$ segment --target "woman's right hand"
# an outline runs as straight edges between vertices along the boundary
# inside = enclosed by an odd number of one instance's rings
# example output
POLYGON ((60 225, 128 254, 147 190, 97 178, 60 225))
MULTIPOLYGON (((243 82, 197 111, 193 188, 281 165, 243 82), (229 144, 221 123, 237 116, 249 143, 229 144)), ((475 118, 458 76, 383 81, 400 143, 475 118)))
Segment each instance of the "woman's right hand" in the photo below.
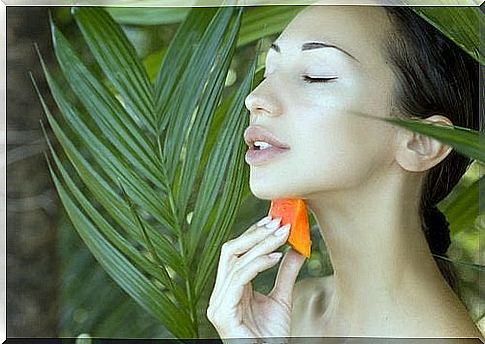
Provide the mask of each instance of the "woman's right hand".
POLYGON ((265 217, 240 236, 225 243, 222 248, 218 268, 216 280, 207 311, 207 317, 214 326, 221 338, 249 338, 288 337, 290 333, 290 325, 293 289, 298 273, 306 258, 291 249, 284 256, 278 271, 274 287, 270 293, 266 295, 253 291, 251 281, 258 273, 268 269, 279 262, 282 252, 273 252, 287 241, 290 225, 280 226, 280 217, 273 220, 269 217, 265 217))

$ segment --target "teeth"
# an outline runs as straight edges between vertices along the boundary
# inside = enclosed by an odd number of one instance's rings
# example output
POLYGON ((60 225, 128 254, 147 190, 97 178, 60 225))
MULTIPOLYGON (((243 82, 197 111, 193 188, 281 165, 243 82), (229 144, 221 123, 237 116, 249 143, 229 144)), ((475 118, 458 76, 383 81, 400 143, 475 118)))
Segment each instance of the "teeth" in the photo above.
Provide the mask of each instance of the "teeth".
POLYGON ((269 143, 262 141, 256 141, 255 140, 254 145, 259 147, 260 150, 262 150, 272 147, 269 143))

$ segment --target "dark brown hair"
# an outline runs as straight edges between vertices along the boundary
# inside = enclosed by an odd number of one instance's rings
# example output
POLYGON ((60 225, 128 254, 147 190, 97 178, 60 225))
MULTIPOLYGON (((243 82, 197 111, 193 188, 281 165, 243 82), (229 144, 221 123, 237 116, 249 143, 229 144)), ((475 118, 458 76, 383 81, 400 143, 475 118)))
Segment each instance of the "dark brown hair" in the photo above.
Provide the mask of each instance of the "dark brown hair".
MULTIPOLYGON (((385 47, 386 54, 397 81, 394 91, 394 104, 397 114, 417 118, 424 118, 438 114, 442 115, 450 119, 454 125, 480 130, 479 109, 480 65, 461 48, 445 36, 408 7, 384 7, 393 26, 385 47)), ((443 276, 456 293, 459 294, 456 274, 451 263, 435 255, 445 256, 451 242, 448 225, 445 217, 435 206, 448 195, 466 171, 472 160, 452 150, 445 159, 428 171, 422 188, 420 210, 422 225, 429 247, 443 276)))

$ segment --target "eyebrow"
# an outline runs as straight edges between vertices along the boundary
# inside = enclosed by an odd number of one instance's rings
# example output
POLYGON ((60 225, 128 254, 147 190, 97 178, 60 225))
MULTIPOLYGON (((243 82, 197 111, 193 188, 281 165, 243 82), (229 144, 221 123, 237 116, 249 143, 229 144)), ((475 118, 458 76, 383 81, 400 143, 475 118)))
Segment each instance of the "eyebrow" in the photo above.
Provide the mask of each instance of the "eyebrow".
MULTIPOLYGON (((301 47, 302 51, 318 49, 323 48, 334 48, 344 53, 350 57, 358 62, 360 62, 359 60, 349 53, 341 48, 337 46, 320 42, 305 42, 301 47)), ((280 53, 280 48, 277 44, 273 43, 272 43, 270 47, 270 49, 272 49, 279 53, 280 53)))

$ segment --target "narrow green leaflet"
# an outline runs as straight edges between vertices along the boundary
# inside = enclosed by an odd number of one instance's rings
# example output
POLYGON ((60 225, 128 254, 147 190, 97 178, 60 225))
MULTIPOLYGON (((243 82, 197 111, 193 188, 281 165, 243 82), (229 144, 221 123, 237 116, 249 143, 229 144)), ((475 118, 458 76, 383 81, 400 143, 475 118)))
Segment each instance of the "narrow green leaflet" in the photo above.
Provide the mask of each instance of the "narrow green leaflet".
POLYGON ((217 220, 211 223, 209 235, 206 242, 212 243, 207 248, 208 252, 203 256, 197 271, 197 277, 195 285, 195 299, 198 300, 204 289, 207 285, 209 277, 217 266, 216 262, 222 245, 229 237, 237 213, 242 201, 243 193, 243 186, 249 178, 248 169, 244 162, 244 149, 239 149, 234 159, 239 163, 229 165, 228 178, 228 183, 232 183, 225 186, 220 200, 229 199, 235 200, 232 202, 225 202, 219 201, 216 216, 217 220))
POLYGON ((485 58, 480 48, 480 32, 485 25, 485 16, 481 11, 479 7, 442 6, 430 7, 414 7, 413 5, 412 9, 419 15, 455 43, 476 60, 483 65, 485 65, 485 58))
POLYGON ((215 267, 218 253, 223 242, 227 239, 233 224, 242 199, 243 185, 246 181, 248 167, 245 163, 244 158, 246 146, 242 139, 243 131, 247 124, 247 111, 244 106, 244 99, 250 90, 256 64, 256 58, 236 94, 224 120, 218 135, 220 144, 216 146, 209 159, 197 200, 189 230, 190 234, 189 256, 191 262, 196 252, 196 248, 203 248, 206 254, 201 257, 201 261, 198 265, 196 280, 196 299, 200 296, 210 273, 215 267), (224 184, 223 192, 219 196, 219 191, 224 184))
POLYGON ((227 169, 232 165, 237 164, 234 148, 239 141, 240 146, 239 149, 246 148, 242 139, 244 127, 240 127, 247 123, 246 109, 242 106, 245 95, 249 92, 254 71, 252 68, 238 90, 237 94, 233 97, 231 105, 227 111, 217 136, 218 145, 216 145, 209 158, 205 170, 189 229, 189 236, 191 240, 189 254, 191 262, 196 248, 200 243, 201 238, 206 238, 211 230, 219 231, 211 226, 213 222, 208 220, 212 214, 216 212, 216 201, 223 186, 226 181, 225 177, 227 169))
POLYGON ((174 91, 187 67, 195 49, 197 48, 208 24, 215 13, 217 9, 209 8, 193 8, 189 13, 186 19, 181 25, 177 31, 174 38, 165 55, 159 71, 154 90, 156 115, 156 120, 158 124, 159 134, 163 132, 170 119, 171 112, 164 109, 170 104, 174 91))
POLYGON ((442 209, 450 223, 450 231, 453 236, 462 231, 473 225, 473 224, 479 214, 483 214, 485 210, 485 202, 480 202, 479 195, 485 195, 485 176, 483 176, 469 186, 460 190, 460 192, 452 202, 442 209))
POLYGON ((238 46, 246 45, 254 42, 264 37, 282 32, 287 25, 305 6, 262 6, 245 10, 241 26, 241 30, 238 41, 238 46))
POLYGON ((407 120, 396 118, 385 118, 384 120, 415 132, 429 136, 446 144, 453 147, 458 152, 473 159, 475 159, 485 164, 485 142, 479 131, 469 129, 456 126, 452 128, 445 126, 437 125, 429 123, 424 123, 418 120, 407 120))
MULTIPOLYGON (((170 134, 166 136, 163 148, 163 154, 166 159, 167 170, 175 172, 180 159, 183 159, 182 152, 182 147, 185 143, 191 128, 194 117, 198 105, 202 98, 211 74, 207 71, 213 71, 213 66, 219 57, 217 53, 220 45, 224 42, 225 34, 225 28, 230 22, 234 9, 230 7, 224 7, 219 9, 207 28, 198 45, 194 51, 186 70, 180 79, 166 111, 170 113, 170 121, 166 131, 170 134)), ((175 176, 172 173, 169 177, 171 182, 175 176)))
POLYGON ((106 12, 98 8, 92 7, 81 7, 73 9, 74 16, 93 55, 107 77, 114 85, 124 101, 125 106, 130 114, 132 118, 142 120, 146 128, 153 134, 157 132, 154 120, 153 97, 150 83, 145 70, 136 55, 136 51, 130 43, 124 33, 106 12))
POLYGON ((198 169, 202 155, 204 146, 209 134, 210 124, 212 122, 217 105, 221 99, 225 81, 235 49, 235 44, 240 22, 241 10, 238 15, 234 16, 232 22, 226 27, 227 37, 217 53, 218 59, 213 65, 206 87, 201 97, 196 114, 186 140, 186 151, 185 156, 180 167, 181 170, 174 186, 174 192, 177 199, 177 207, 183 214, 187 214, 187 204, 193 192, 194 183, 197 176, 198 169))

